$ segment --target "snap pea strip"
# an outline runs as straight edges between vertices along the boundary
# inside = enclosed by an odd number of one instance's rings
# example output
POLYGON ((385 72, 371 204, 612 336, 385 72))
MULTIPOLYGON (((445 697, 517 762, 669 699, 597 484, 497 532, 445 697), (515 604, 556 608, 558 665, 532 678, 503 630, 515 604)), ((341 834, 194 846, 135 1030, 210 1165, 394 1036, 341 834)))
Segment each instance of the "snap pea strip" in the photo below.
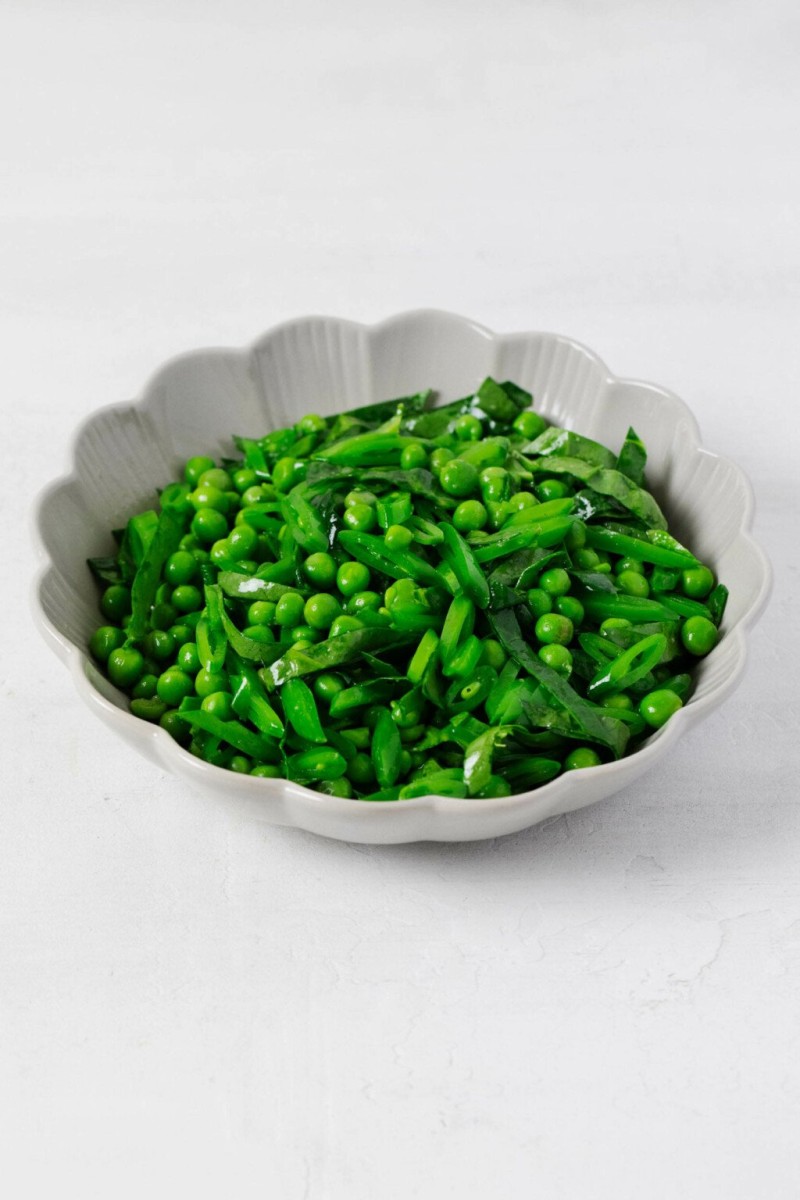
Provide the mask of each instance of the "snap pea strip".
POLYGON ((644 486, 646 448, 631 428, 618 453, 575 431, 551 426, 530 408, 531 396, 514 383, 486 379, 474 394, 433 409, 430 391, 329 416, 306 415, 291 428, 233 440, 240 457, 220 462, 199 455, 160 493, 159 508, 135 515, 117 535, 118 552, 89 560, 107 622, 92 635, 91 653, 129 698, 132 714, 161 725, 189 751, 217 767, 291 780, 331 797, 398 804, 431 794, 475 802, 536 788, 566 770, 598 765, 636 749, 691 694, 691 664, 716 644, 728 591, 696 556, 670 534, 657 502, 644 486))

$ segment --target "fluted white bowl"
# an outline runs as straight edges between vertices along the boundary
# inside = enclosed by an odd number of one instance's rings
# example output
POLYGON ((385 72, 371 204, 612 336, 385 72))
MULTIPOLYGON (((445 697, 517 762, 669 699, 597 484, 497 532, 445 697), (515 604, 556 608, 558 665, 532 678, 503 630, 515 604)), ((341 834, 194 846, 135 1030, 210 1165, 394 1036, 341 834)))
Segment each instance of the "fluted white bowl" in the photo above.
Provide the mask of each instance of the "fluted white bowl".
POLYGON ((370 843, 473 840, 515 832, 550 816, 586 806, 634 782, 735 688, 745 663, 747 630, 764 608, 772 581, 768 560, 749 534, 753 511, 753 492, 741 468, 701 447, 697 423, 681 399, 653 385, 614 377, 595 354, 568 338, 546 333, 496 334, 466 318, 438 311, 411 311, 370 326, 330 317, 304 317, 274 327, 248 349, 199 350, 170 361, 156 374, 138 402, 109 406, 92 415, 74 436, 72 473, 48 485, 38 499, 34 518, 44 564, 36 581, 34 607, 43 635, 69 669, 80 697, 112 729, 150 759, 264 823, 295 826, 334 838, 370 843), (648 477, 674 532, 714 569, 731 590, 720 643, 697 667, 695 691, 687 705, 630 757, 588 770, 570 772, 539 788, 506 798, 475 800, 429 796, 401 802, 373 804, 325 796, 295 783, 237 775, 194 758, 162 730, 129 714, 126 699, 98 670, 85 649, 98 620, 96 586, 86 566, 86 557, 113 552, 110 530, 153 503, 154 490, 177 477, 185 460, 193 454, 232 455, 231 433, 256 437, 309 411, 328 413, 433 387, 444 402, 470 392, 487 375, 516 381, 534 393, 536 408, 553 421, 617 447, 632 423, 649 448, 648 477))

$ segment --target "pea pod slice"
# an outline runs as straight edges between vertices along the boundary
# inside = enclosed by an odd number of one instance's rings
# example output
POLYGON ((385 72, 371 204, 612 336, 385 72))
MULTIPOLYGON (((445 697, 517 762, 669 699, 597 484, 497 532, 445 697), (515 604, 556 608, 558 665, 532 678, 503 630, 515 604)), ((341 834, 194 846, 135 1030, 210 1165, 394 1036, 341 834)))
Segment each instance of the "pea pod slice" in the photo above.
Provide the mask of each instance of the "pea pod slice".
POLYGON ((642 639, 616 657, 608 666, 601 669, 588 685, 587 694, 594 700, 617 691, 623 691, 650 673, 661 660, 667 643, 663 634, 653 634, 642 639))
POLYGON ((307 684, 299 677, 287 681, 282 688, 281 697, 285 716, 298 735, 308 741, 323 744, 328 740, 321 723, 317 706, 314 696, 307 684))
POLYGON ((399 731, 388 709, 382 708, 378 716, 373 735, 371 753, 372 761, 378 783, 382 789, 389 788, 395 784, 400 774, 402 746, 399 731))

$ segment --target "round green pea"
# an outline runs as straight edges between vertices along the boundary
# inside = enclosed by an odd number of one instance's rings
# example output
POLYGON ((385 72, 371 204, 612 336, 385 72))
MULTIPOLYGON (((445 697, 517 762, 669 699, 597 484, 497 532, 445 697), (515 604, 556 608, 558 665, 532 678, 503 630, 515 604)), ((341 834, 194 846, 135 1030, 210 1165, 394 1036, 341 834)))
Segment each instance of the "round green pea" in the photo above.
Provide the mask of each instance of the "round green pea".
POLYGON ((343 614, 335 617, 330 627, 329 634, 332 638, 341 634, 355 631, 364 627, 362 621, 355 616, 346 614, 343 614))
POLYGON ((259 484, 252 484, 242 493, 241 502, 243 507, 248 507, 263 502, 265 495, 263 487, 259 484))
POLYGON ((513 423, 513 427, 514 431, 527 440, 532 440, 536 438, 547 428, 548 424, 546 420, 534 411, 527 410, 520 413, 515 419, 513 423))
POLYGON ((322 672, 315 676, 313 684, 313 691, 318 698, 329 704, 338 693, 344 689, 345 685, 342 677, 337 674, 330 672, 322 672))
POLYGON ((277 605, 275 602, 259 600, 253 602, 248 606, 247 615, 247 620, 249 625, 271 625, 275 620, 277 605))
POLYGON ((228 720, 233 716, 232 701, 232 697, 229 692, 220 690, 212 692, 204 696, 201 702, 201 709, 210 715, 216 717, 221 720, 228 720))
POLYGON ((213 467, 204 471, 198 479, 197 486, 201 489, 205 487, 213 487, 219 491, 224 492, 231 490, 233 483, 230 474, 223 468, 213 467))
POLYGON ((565 770, 571 770, 595 767, 601 765, 602 760, 596 751, 588 747, 578 747, 569 753, 564 760, 563 766, 565 770))
POLYGON ((549 612, 539 617, 535 625, 536 638, 542 643, 566 645, 572 640, 574 633, 573 623, 569 618, 557 613, 549 612))
POLYGON ((616 582, 618 589, 625 594, 636 597, 645 598, 649 596, 650 590, 650 586, 647 579, 644 575, 632 570, 625 570, 618 574, 616 582))
POLYGON ((506 469, 502 467, 486 467, 479 476, 481 492, 484 500, 487 504, 494 503, 501 503, 509 499, 510 493, 510 477, 506 469))
POLYGON ((590 547, 583 547, 575 550, 573 557, 573 561, 575 565, 579 570, 591 572, 596 570, 601 560, 596 551, 590 547))
POLYGON ((407 549, 413 543, 414 537, 412 531, 402 525, 396 524, 388 527, 385 532, 384 537, 384 541, 388 549, 399 550, 407 549))
POLYGON ((109 621, 118 622, 131 613, 131 598, 130 589, 122 585, 114 584, 105 589, 100 600, 100 607, 103 614, 109 621))
POLYGON ((199 485, 190 495, 189 499, 195 510, 210 509, 225 514, 230 510, 230 501, 226 493, 211 485, 199 485))
POLYGON ((560 595, 555 598, 554 605, 555 611, 569 618, 576 627, 582 625, 585 615, 584 605, 575 597, 571 595, 560 595))
POLYGON ((565 678, 571 674, 573 663, 572 654, 565 645, 558 643, 549 643, 541 646, 538 651, 538 656, 543 663, 565 678))
POLYGON ((138 680, 144 670, 144 658, 141 652, 131 647, 122 647, 110 651, 107 662, 107 672, 112 683, 121 688, 128 688, 133 686, 138 680))
POLYGON ((291 591, 283 594, 276 603, 274 622, 283 627, 293 627, 301 622, 305 603, 304 597, 298 592, 291 591))
POLYGON ((187 549, 181 549, 169 556, 164 568, 164 577, 167 582, 176 587, 194 582, 199 573, 199 565, 193 554, 187 549))
POLYGON ((401 454, 400 465, 403 470, 410 470, 425 466, 427 462, 427 453, 424 446, 419 443, 413 443, 404 447, 401 454))
POLYGON ((383 606, 383 599, 377 592, 370 590, 366 590, 357 592, 349 597, 345 606, 345 612, 349 615, 353 615, 357 616, 360 611, 367 610, 376 612, 383 606))
POLYGON ((353 489, 345 495, 345 507, 351 507, 357 504, 364 504, 371 507, 377 503, 377 497, 373 492, 363 489, 353 489))
POLYGON ((370 580, 370 573, 367 565, 354 561, 349 561, 341 564, 337 569, 336 582, 338 589, 343 596, 352 597, 368 588, 370 580))
POLYGON ((225 690, 229 687, 227 673, 223 671, 215 671, 205 668, 201 668, 196 675, 194 685, 196 694, 200 697, 204 698, 219 691, 225 690))
POLYGON ((537 586, 552 597, 560 597, 565 595, 570 591, 571 581, 567 571, 562 568, 556 567, 542 572, 537 581, 537 586))
POLYGON ((633 701, 629 694, 625 692, 618 692, 606 696, 601 699, 600 703, 603 707, 631 711, 634 707, 633 701))
POLYGON ((235 561, 239 561, 250 558, 258 545, 258 534, 252 526, 242 523, 234 528, 228 535, 227 540, 229 557, 235 561))
POLYGON ((625 618, 616 618, 613 617, 604 619, 599 628, 600 635, 605 635, 616 630, 626 630, 632 628, 632 622, 625 618))
POLYGON ((681 628, 681 641, 688 652, 697 657, 705 656, 712 650, 717 640, 718 632, 715 625, 706 616, 691 616, 684 622, 681 628))
POLYGON ((446 464, 454 458, 454 452, 446 447, 438 447, 431 452, 429 463, 431 470, 437 473, 441 471, 446 464))
POLYGON ((142 643, 144 652, 146 656, 157 662, 163 662, 172 657, 175 649, 173 638, 167 630, 154 629, 145 636, 142 643))
POLYGON ((243 774, 250 774, 252 764, 250 759, 243 755, 234 755, 230 760, 227 768, 236 773, 243 774))
POLYGON ((564 498, 570 494, 571 490, 568 484, 562 480, 558 479, 546 479, 539 483, 535 488, 535 493, 541 502, 546 502, 551 500, 564 498))
POLYGON ((203 596, 199 588, 191 584, 183 584, 174 589, 171 596, 171 605, 180 613, 186 613, 201 610, 204 603, 203 596))
POLYGON ((159 720, 159 725, 175 740, 184 745, 188 742, 191 734, 190 727, 178 711, 173 709, 163 713, 159 720))
POLYGON ((250 488, 258 485, 258 478, 255 472, 249 468, 243 467, 233 472, 232 478, 233 488, 242 496, 250 488))
POLYGON ((440 483, 444 491, 455 497, 464 497, 477 488, 479 477, 477 469, 470 463, 462 459, 450 459, 441 469, 439 476, 440 483))
POLYGON ((461 502, 454 511, 452 519, 454 527, 461 532, 469 532, 483 529, 488 520, 488 513, 486 507, 479 501, 475 499, 469 499, 461 502))
POLYGON ((334 620, 341 612, 341 606, 338 600, 329 593, 320 593, 310 596, 304 605, 304 615, 305 623, 313 629, 322 630, 328 629, 334 620))
POLYGON ((222 512, 210 507, 202 507, 197 510, 192 520, 191 527, 192 532, 199 541, 207 546, 225 537, 228 531, 228 522, 222 512))
POLYGON ((200 669, 200 662, 198 650, 196 643, 192 642, 187 642, 179 648, 176 658, 176 666, 193 677, 200 669))
POLYGON ((377 519, 375 510, 372 506, 358 502, 345 508, 343 515, 344 524, 350 529, 359 532, 368 532, 375 526, 377 519))
POLYGON ((626 571, 631 571, 641 575, 645 575, 645 568, 643 563, 635 559, 624 557, 618 560, 614 569, 616 574, 619 575, 626 571))
POLYGON ((326 552, 316 552, 307 557, 303 565, 303 571, 309 581, 317 587, 326 588, 334 585, 336 580, 337 564, 331 555, 326 552))
POLYGON ((274 779, 283 777, 280 768, 271 764, 260 764, 252 768, 250 773, 251 777, 268 778, 274 779))
POLYGON ((156 693, 158 678, 155 674, 148 673, 141 676, 131 690, 131 696, 135 699, 148 699, 153 697, 156 693))
POLYGON ((177 707, 185 697, 191 694, 194 689, 193 681, 189 674, 178 667, 170 667, 160 675, 157 682, 156 689, 159 699, 172 707, 177 707))
POLYGON ((90 652, 97 661, 106 664, 110 653, 124 645, 125 637, 123 630, 115 626, 101 626, 93 634, 89 643, 90 652))
POLYGON ((468 442, 472 442, 480 440, 483 434, 483 427, 480 419, 471 414, 464 414, 456 420, 454 428, 455 436, 459 441, 468 442))
POLYGON ((302 644, 305 645, 310 645, 321 639, 322 635, 320 631, 308 625, 303 624, 297 626, 289 632, 290 639, 294 645, 302 644))
POLYGON ((214 460, 206 456, 195 456, 187 461, 184 470, 184 480, 193 487, 197 485, 204 472, 214 468, 215 465, 214 460))
POLYGON ((551 596, 540 587, 536 587, 530 589, 527 593, 527 602, 530 610, 534 617, 539 617, 552 611, 553 603, 551 596))
POLYGON ((326 424, 323 418, 319 415, 315 413, 305 414, 297 423, 296 426, 297 431, 304 435, 318 434, 324 432, 326 424))
POLYGON ((507 660, 507 655, 501 644, 496 639, 490 638, 485 638, 482 643, 482 649, 480 665, 488 666, 499 672, 502 668, 507 660))
POLYGON ((695 568, 686 569, 681 574, 681 586, 684 594, 692 598, 699 599, 705 598, 711 590, 715 582, 714 574, 708 567, 701 565, 695 568))
POLYGON ((272 645, 275 641, 275 636, 272 630, 268 625, 257 624, 248 626, 243 631, 245 636, 262 645, 272 645))
POLYGON ((538 502, 533 493, 525 490, 521 490, 509 498, 510 499, 506 502, 508 513, 511 514, 522 511, 527 508, 536 505, 538 502))
POLYGON ((659 729, 682 707, 682 701, 676 693, 668 689, 657 689, 645 695, 639 703, 639 713, 651 728, 659 729))

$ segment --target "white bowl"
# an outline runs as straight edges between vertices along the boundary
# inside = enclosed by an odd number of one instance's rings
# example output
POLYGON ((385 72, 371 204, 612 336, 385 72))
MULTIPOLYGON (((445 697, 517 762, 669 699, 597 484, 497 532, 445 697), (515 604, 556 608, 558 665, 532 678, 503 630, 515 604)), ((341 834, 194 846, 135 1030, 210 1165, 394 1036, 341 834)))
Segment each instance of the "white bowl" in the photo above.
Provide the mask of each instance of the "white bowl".
POLYGON ((157 373, 138 402, 102 408, 87 421, 74 437, 72 474, 47 486, 36 504, 36 526, 45 563, 35 585, 35 610, 43 635, 70 670, 79 695, 102 720, 151 760, 268 823, 291 825, 331 837, 367 843, 474 840, 515 832, 548 817, 589 805, 632 783, 735 688, 745 663, 745 634, 767 602, 771 581, 769 562, 749 535, 754 505, 750 484, 738 466, 701 448, 697 423, 682 400, 653 385, 614 377, 592 351, 565 337, 540 333, 495 334, 467 318, 436 311, 409 311, 371 327, 331 317, 303 317, 273 328, 248 349, 200 350, 172 360, 157 373), (86 653, 87 640, 98 623, 97 588, 86 566, 87 557, 113 551, 110 530, 153 502, 154 489, 177 477, 185 459, 194 454, 232 455, 231 433, 256 437, 311 410, 324 414, 433 387, 445 401, 469 393, 488 374, 517 382, 534 393, 536 408, 553 421, 618 447, 631 423, 649 447, 648 478, 677 535, 714 568, 731 591, 720 643, 697 667, 695 691, 687 705, 630 757, 589 770, 572 771, 533 791, 504 798, 477 800, 429 796, 401 802, 373 804, 325 796, 292 782, 239 776, 193 757, 162 730, 129 714, 125 697, 106 680, 86 653))

